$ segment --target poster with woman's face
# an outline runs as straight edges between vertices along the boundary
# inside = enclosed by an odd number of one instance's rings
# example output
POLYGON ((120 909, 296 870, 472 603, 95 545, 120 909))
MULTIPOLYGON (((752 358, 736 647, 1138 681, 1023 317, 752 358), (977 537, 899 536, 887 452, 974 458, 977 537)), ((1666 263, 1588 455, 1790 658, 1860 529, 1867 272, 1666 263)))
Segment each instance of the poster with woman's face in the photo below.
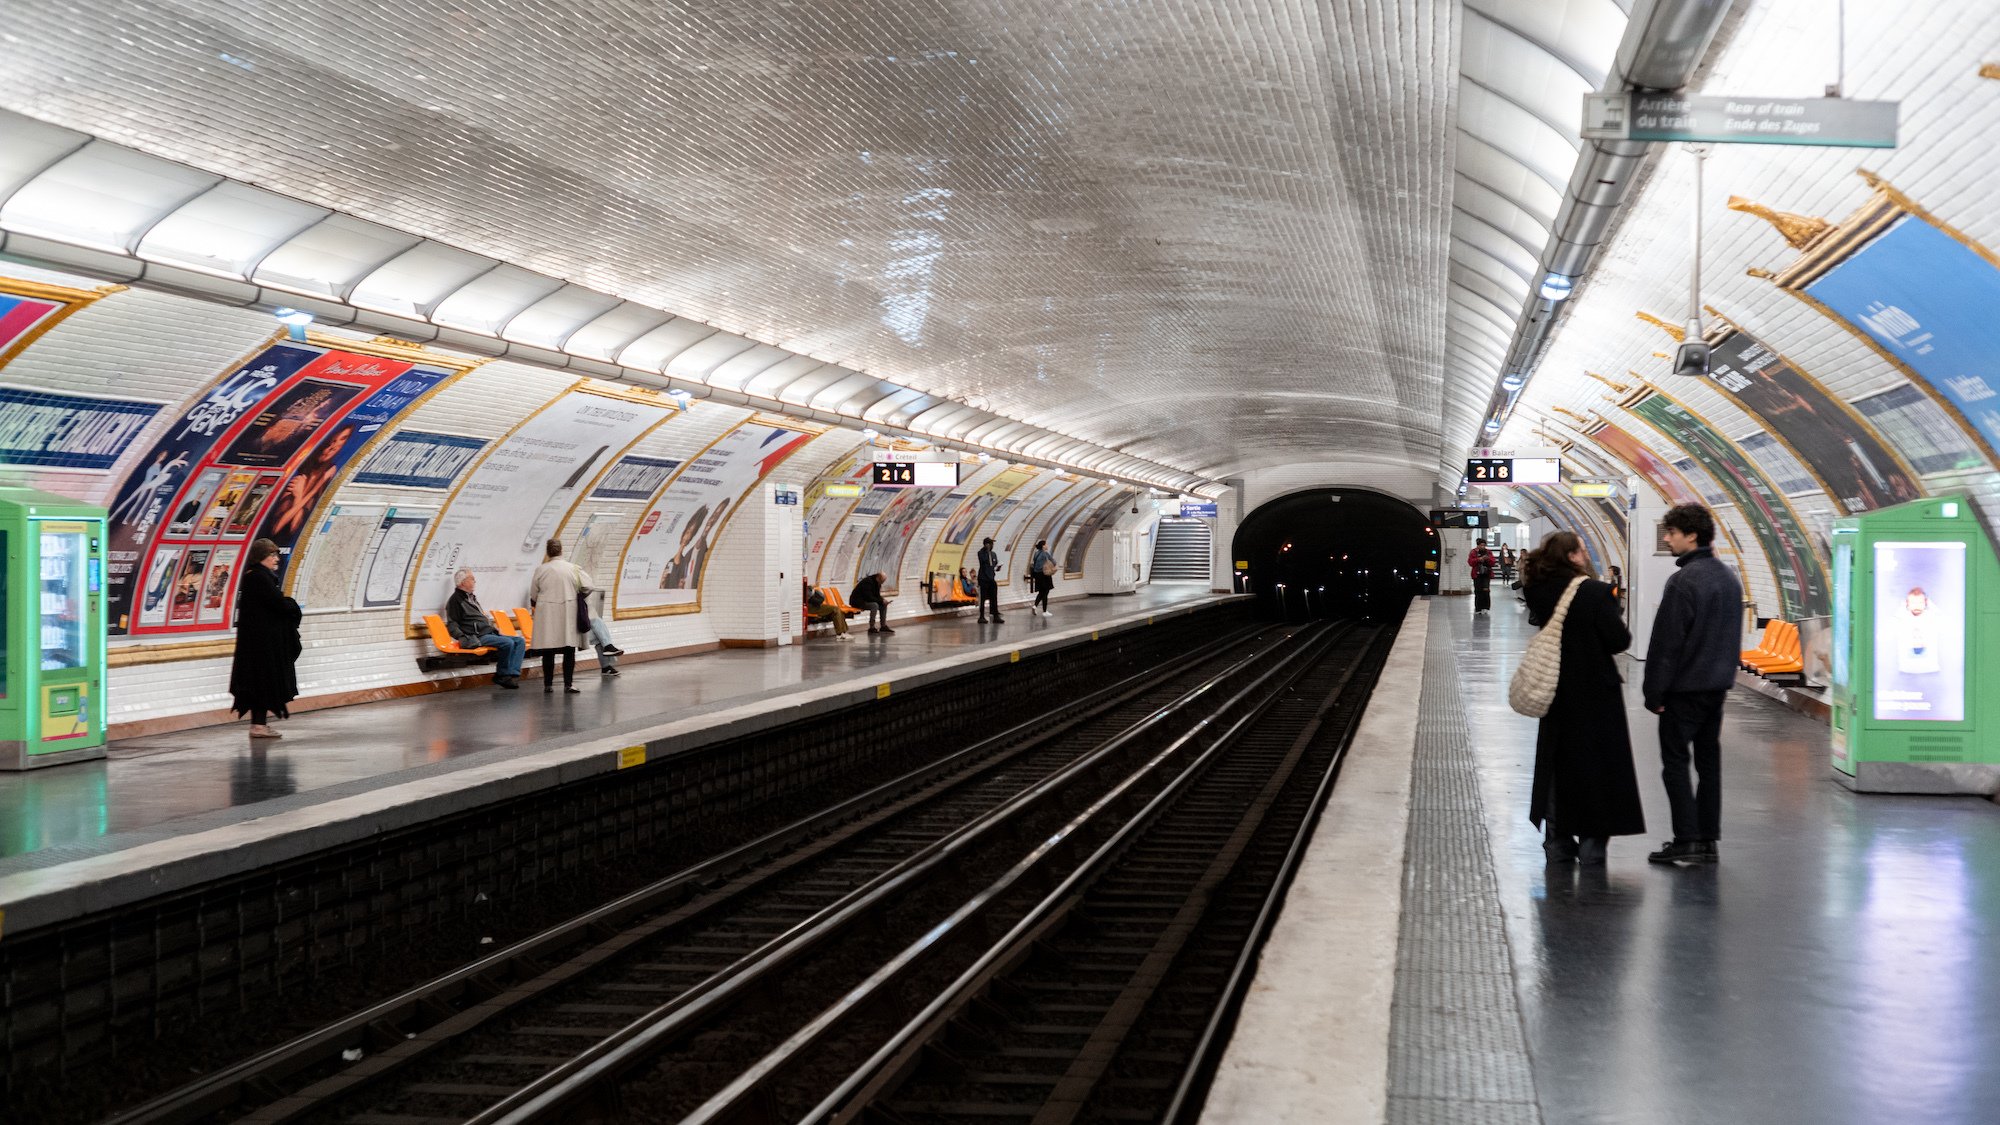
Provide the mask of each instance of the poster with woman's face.
POLYGON ((168 614, 168 624, 189 624, 197 621, 203 576, 212 553, 211 548, 191 548, 187 552, 175 579, 168 614))
POLYGON ((206 568, 202 582, 202 594, 199 620, 205 624, 221 623, 227 615, 228 605, 227 599, 236 570, 241 547, 227 546, 215 550, 206 568))
POLYGON ((271 399, 217 460, 222 463, 237 466, 272 467, 287 464, 318 430, 332 419, 352 400, 368 388, 305 378, 271 399))

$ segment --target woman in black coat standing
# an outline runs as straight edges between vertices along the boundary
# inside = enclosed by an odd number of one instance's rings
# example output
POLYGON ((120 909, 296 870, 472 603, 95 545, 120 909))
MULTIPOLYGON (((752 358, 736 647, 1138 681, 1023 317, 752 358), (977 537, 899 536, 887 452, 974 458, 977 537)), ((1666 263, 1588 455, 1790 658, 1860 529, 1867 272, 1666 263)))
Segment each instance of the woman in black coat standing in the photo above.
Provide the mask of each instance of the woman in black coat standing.
POLYGON ((1545 830, 1544 851, 1551 862, 1604 863, 1609 837, 1643 833, 1644 820, 1632 757, 1620 674, 1614 658, 1631 643, 1610 584, 1589 577, 1587 553, 1575 532, 1555 531, 1523 558, 1523 591, 1532 624, 1541 626, 1548 622, 1573 579, 1584 578, 1572 599, 1562 629, 1560 671, 1553 703, 1539 724, 1529 820, 1545 830))
POLYGON ((299 629, 302 613, 296 601, 284 594, 276 573, 281 551, 271 539, 259 538, 249 546, 246 569, 240 583, 236 617, 237 637, 230 680, 234 712, 251 716, 250 738, 274 739, 283 737, 268 725, 269 717, 289 718, 288 705, 298 695, 295 664, 302 648, 299 629))

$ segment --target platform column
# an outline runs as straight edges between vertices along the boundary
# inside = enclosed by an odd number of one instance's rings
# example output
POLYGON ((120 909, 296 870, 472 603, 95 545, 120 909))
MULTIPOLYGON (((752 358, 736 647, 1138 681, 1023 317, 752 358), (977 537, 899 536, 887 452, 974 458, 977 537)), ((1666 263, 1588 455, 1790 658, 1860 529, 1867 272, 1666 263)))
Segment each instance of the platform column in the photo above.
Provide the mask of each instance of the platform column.
POLYGON ((769 647, 792 644, 800 613, 801 530, 798 524, 799 507, 777 503, 780 487, 767 482, 756 485, 739 504, 706 570, 704 602, 724 646, 769 647))

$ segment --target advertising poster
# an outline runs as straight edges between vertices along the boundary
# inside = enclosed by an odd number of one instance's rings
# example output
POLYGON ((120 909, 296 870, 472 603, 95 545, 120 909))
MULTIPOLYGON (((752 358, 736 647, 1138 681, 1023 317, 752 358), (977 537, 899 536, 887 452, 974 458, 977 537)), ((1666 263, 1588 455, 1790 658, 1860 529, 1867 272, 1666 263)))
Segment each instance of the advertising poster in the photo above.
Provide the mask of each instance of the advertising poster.
POLYGON ((1963 542, 1879 542, 1874 544, 1874 717, 1878 720, 1961 721, 1965 718, 1966 546, 1963 542))
POLYGON ((1128 490, 1118 492, 1089 518, 1076 527, 1063 554, 1065 577, 1081 577, 1090 546, 1098 532, 1112 526, 1121 515, 1125 515, 1140 493, 1128 490))
POLYGON ((0 278, 0 365, 5 363, 62 319, 83 306, 120 287, 100 291, 82 290, 10 278, 0 278))
POLYGON ((109 471, 146 426, 164 408, 158 403, 57 393, 17 386, 0 387, 0 464, 91 471, 109 471))
POLYGON ((838 586, 844 591, 859 579, 857 569, 860 551, 876 519, 900 494, 898 490, 870 488, 858 498, 833 535, 833 542, 821 563, 815 582, 838 586))
POLYGON ((359 604, 361 608, 379 608, 399 605, 410 571, 430 520, 428 516, 392 515, 385 517, 362 559, 359 604))
POLYGON ((729 520, 732 506, 784 461, 821 431, 757 416, 729 430, 673 473, 634 529, 619 566, 615 606, 620 617, 698 605, 700 583, 710 554, 729 520))
POLYGON ((420 367, 403 360, 292 342, 275 343, 211 386, 164 434, 121 485, 111 504, 107 561, 107 592, 112 636, 227 629, 233 616, 237 561, 254 537, 270 536, 284 552, 284 572, 313 512, 354 454, 388 423, 455 373, 452 369, 420 367), (217 610, 203 610, 204 579, 193 571, 198 562, 228 584, 217 610), (155 559, 168 550, 180 561, 163 608, 153 597, 164 572, 155 559), (146 597, 135 597, 143 574, 146 597))
POLYGON ((1736 443, 1772 481, 1782 493, 1790 497, 1805 495, 1817 496, 1825 494, 1803 464, 1770 433, 1758 431, 1742 437, 1736 443))
POLYGON ((591 494, 592 499, 645 501, 650 499, 669 479, 682 462, 678 460, 633 455, 622 458, 605 474, 591 494))
POLYGON ((1865 335, 1949 402, 1984 444, 1989 457, 2000 448, 2000 316, 2000 272, 1970 247, 1916 216, 1904 214, 1877 237, 1803 287, 1808 296, 1865 335))
MULTIPOLYGON (((999 526, 996 521, 989 526, 989 518, 1003 501, 1034 479, 1038 470, 1031 466, 1009 466, 973 489, 969 496, 952 512, 929 555, 925 571, 955 574, 960 567, 976 565, 976 556, 981 540, 999 526)), ((1014 548, 996 537, 996 550, 1009 551, 1014 548)))
POLYGON ((1985 460, 1965 431, 1935 401, 1915 386, 1907 382, 1853 402, 1856 409, 1894 446, 1919 474, 1927 475, 1987 467, 1985 460))
POLYGON ((1016 495, 1021 502, 1010 511, 996 512, 996 518, 1000 521, 997 530, 991 533, 1002 550, 1010 554, 1003 554, 999 582, 1004 586, 1009 584, 1012 576, 1011 553, 1017 551, 1032 551, 1033 540, 1023 540, 1022 536, 1028 527, 1035 525, 1050 506, 1059 503, 1062 496, 1074 488, 1082 487, 1081 478, 1066 474, 1048 473, 1016 495))
POLYGON ((1824 563, 1787 502, 1772 483, 1703 419, 1658 393, 1646 395, 1627 407, 1692 456, 1732 498, 1769 560, 1782 606, 1781 616, 1789 620, 1826 615, 1830 604, 1824 563))
POLYGON ((419 625, 424 614, 441 612, 454 587, 453 574, 462 566, 476 574, 484 605, 525 604, 531 575, 542 560, 546 540, 555 534, 574 505, 582 500, 595 479, 626 449, 676 413, 672 405, 627 395, 619 388, 584 382, 564 392, 493 444, 465 476, 432 525, 409 589, 408 619, 419 625))
POLYGON ((1808 464, 1845 512, 1853 513, 1921 498, 1921 490, 1901 460, 1858 415, 1760 341, 1741 330, 1732 330, 1714 344, 1709 379, 1778 436, 1808 464))
POLYGON ((873 525, 860 554, 854 578, 880 571, 887 576, 883 584, 885 594, 894 595, 900 592, 900 572, 904 555, 917 531, 934 510, 946 509, 955 496, 962 499, 962 493, 944 488, 912 488, 902 489, 873 525))
POLYGON ((1631 471, 1647 481, 1669 505, 1696 502, 1698 498, 1685 480, 1660 459, 1639 439, 1617 426, 1606 423, 1594 427, 1587 433, 1591 440, 1629 467, 1631 471))
POLYGON ((352 479, 358 484, 438 490, 448 490, 454 481, 489 443, 482 438, 404 430, 392 434, 376 446, 352 479))
POLYGON ((1110 486, 1096 481, 1086 481, 1083 485, 1059 498, 1035 531, 1033 537, 1019 541, 1019 546, 1031 548, 1035 541, 1046 541, 1052 554, 1061 555, 1061 543, 1068 530, 1092 505, 1103 501, 1110 486))

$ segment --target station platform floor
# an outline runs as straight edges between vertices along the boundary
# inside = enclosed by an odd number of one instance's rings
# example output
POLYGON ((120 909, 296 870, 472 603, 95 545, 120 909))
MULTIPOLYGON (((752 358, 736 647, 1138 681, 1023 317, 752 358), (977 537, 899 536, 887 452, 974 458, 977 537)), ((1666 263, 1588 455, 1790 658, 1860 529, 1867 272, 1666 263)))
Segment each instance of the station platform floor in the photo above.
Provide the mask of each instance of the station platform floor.
POLYGON ((1010 610, 1004 625, 981 625, 970 614, 897 625, 893 635, 870 635, 860 627, 846 643, 818 633, 788 647, 724 649, 670 659, 626 661, 618 678, 579 668, 576 695, 544 694, 539 679, 526 680, 517 692, 481 686, 411 698, 305 712, 279 724, 280 741, 250 741, 242 722, 113 742, 106 759, 0 776, 0 907, 7 934, 105 904, 105 883, 262 839, 289 828, 326 828, 410 798, 413 818, 431 800, 482 784, 520 785, 536 769, 544 780, 575 777, 581 761, 665 736, 690 740, 791 719, 807 705, 828 709, 873 697, 883 683, 905 688, 1008 661, 1010 653, 1075 643, 1096 631, 1142 626, 1153 617, 1188 611, 1216 600, 1205 582, 1159 582, 1128 595, 1057 600, 1048 618, 1010 610))
POLYGON ((1506 683, 1533 630, 1510 599, 1476 618, 1465 598, 1434 598, 1414 606, 1269 944, 1204 1114, 1204 1121, 1696 1125, 1700 1123, 1967 1122, 2000 1120, 2000 975, 1988 971, 2000 933, 2000 809, 1984 798, 1855 794, 1832 779, 1825 724, 1742 688, 1725 705, 1722 862, 1713 867, 1655 867, 1644 856, 1671 834, 1658 763, 1656 721, 1639 703, 1640 665, 1627 661, 1627 715, 1650 832, 1613 841, 1607 867, 1548 866, 1527 815, 1536 725, 1507 708, 1506 683))

